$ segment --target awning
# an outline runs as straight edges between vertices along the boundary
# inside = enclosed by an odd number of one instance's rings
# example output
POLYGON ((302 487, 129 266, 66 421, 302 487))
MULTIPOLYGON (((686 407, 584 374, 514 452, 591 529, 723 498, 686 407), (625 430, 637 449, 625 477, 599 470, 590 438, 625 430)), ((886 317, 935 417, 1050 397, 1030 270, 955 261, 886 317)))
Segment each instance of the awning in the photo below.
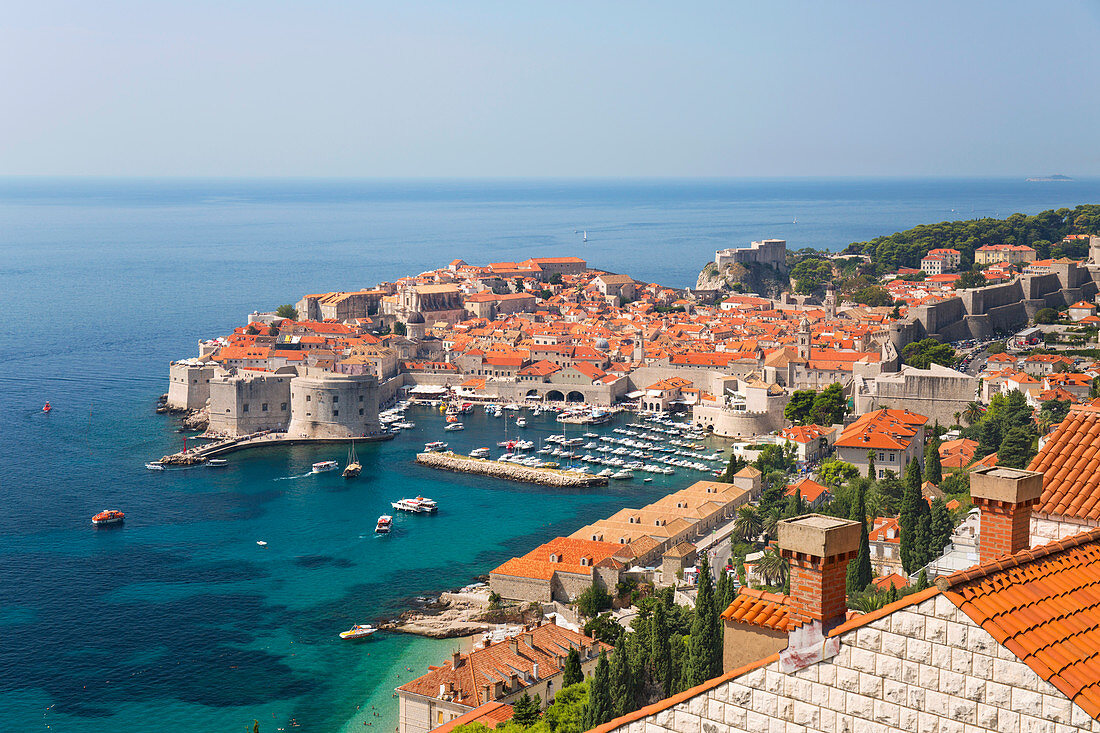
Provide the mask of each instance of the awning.
POLYGON ((447 393, 447 388, 439 385, 418 385, 409 390, 409 394, 420 395, 441 395, 447 393))
POLYGON ((637 390, 625 394, 624 397, 628 399, 637 399, 645 395, 645 390, 637 390))

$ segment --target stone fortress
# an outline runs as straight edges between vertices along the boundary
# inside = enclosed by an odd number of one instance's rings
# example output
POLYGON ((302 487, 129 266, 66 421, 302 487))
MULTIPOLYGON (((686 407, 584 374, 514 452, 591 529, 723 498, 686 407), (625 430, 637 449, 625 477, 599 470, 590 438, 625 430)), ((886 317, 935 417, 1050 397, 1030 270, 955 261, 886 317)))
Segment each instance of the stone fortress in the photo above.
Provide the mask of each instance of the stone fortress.
POLYGON ((768 239, 760 241, 753 241, 748 248, 728 248, 715 251, 715 265, 719 271, 734 263, 743 265, 754 264, 770 266, 782 272, 787 272, 786 259, 786 241, 777 239, 768 239))

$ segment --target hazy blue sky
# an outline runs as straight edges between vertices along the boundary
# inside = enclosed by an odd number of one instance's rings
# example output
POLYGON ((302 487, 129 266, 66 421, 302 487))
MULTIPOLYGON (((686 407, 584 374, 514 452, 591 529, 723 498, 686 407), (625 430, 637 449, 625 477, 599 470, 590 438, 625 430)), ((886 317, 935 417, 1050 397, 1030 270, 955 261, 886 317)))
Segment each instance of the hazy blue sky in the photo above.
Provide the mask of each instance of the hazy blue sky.
POLYGON ((613 2, 352 2, 249 0, 158 2, 8 0, 0 18, 0 174, 306 176, 731 176, 1100 174, 1100 0, 1045 2, 613 2))

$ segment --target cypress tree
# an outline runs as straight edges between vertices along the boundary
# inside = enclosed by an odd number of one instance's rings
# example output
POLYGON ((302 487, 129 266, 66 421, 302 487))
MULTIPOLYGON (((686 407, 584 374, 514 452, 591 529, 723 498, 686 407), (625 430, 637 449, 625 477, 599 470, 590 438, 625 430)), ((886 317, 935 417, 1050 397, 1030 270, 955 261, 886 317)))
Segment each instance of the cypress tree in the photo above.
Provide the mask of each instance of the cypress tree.
POLYGON ((919 465, 915 460, 910 462, 907 468, 901 508, 899 513, 900 543, 900 554, 903 568, 906 573, 912 572, 912 568, 921 566, 916 562, 922 555, 922 550, 916 549, 920 546, 917 536, 922 504, 926 506, 921 494, 919 465))
POLYGON ((695 613, 690 634, 688 662, 686 668, 689 672, 688 678, 690 686, 695 686, 720 675, 722 671, 722 651, 721 628, 719 622, 709 561, 704 552, 700 570, 699 588, 696 599, 695 613))
POLYGON ((916 589, 918 591, 924 590, 930 587, 930 582, 928 577, 926 568, 922 568, 922 569, 918 578, 916 589))
POLYGON ((653 676, 662 686, 664 697, 672 695, 673 681, 673 669, 671 648, 665 610, 662 602, 655 605, 650 637, 651 642, 649 663, 651 667, 653 676))
POLYGON ((923 483, 921 467, 918 459, 915 458, 907 464, 905 479, 907 488, 914 487, 919 495, 921 491, 921 487, 923 483))
POLYGON ((599 657, 589 688, 589 698, 586 710, 584 724, 586 730, 599 726, 613 718, 613 702, 611 698, 610 679, 610 665, 607 658, 606 651, 602 650, 599 657))
POLYGON ((541 705, 537 703, 525 692, 513 702, 513 714, 512 719, 517 723, 524 726, 529 726, 535 723, 539 719, 541 705))
POLYGON ((848 595, 854 594, 863 590, 871 583, 872 575, 872 567, 870 558, 869 541, 866 513, 866 502, 865 487, 861 484, 857 490, 857 498, 849 518, 855 521, 859 521, 861 525, 859 556, 848 564, 846 582, 848 595))
POLYGON ((923 510, 917 519, 917 526, 913 548, 911 552, 912 568, 923 567, 932 560, 931 543, 932 539, 931 516, 927 503, 922 500, 923 510))
POLYGON ((943 499, 937 499, 933 501, 931 508, 931 526, 929 546, 930 554, 933 558, 939 556, 944 548, 950 541, 953 530, 953 521, 943 499))
POLYGON ((936 430, 934 432, 931 440, 926 448, 925 455, 925 461, 927 476, 927 480, 938 486, 942 480, 942 468, 939 454, 939 450, 942 443, 936 430))
POLYGON ((609 682, 609 691, 613 714, 612 717, 617 717, 632 711, 633 707, 633 699, 631 677, 625 644, 622 636, 620 636, 611 659, 609 682))
POLYGON ((583 674, 578 651, 574 648, 570 648, 563 669, 563 687, 567 687, 573 684, 583 681, 583 674))
POLYGON ((876 469, 874 455, 874 450, 869 450, 867 454, 868 461, 867 478, 871 480, 876 480, 876 469))

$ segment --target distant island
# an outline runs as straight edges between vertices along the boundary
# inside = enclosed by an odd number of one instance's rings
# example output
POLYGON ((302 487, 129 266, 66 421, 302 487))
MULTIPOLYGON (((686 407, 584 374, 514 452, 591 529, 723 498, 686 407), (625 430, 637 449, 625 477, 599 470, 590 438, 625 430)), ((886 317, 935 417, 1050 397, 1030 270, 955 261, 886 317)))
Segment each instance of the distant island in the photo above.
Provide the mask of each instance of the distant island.
POLYGON ((1028 182, 1069 182, 1075 180, 1067 176, 1061 175, 1052 175, 1050 176, 1046 176, 1030 177, 1025 180, 1028 182))

